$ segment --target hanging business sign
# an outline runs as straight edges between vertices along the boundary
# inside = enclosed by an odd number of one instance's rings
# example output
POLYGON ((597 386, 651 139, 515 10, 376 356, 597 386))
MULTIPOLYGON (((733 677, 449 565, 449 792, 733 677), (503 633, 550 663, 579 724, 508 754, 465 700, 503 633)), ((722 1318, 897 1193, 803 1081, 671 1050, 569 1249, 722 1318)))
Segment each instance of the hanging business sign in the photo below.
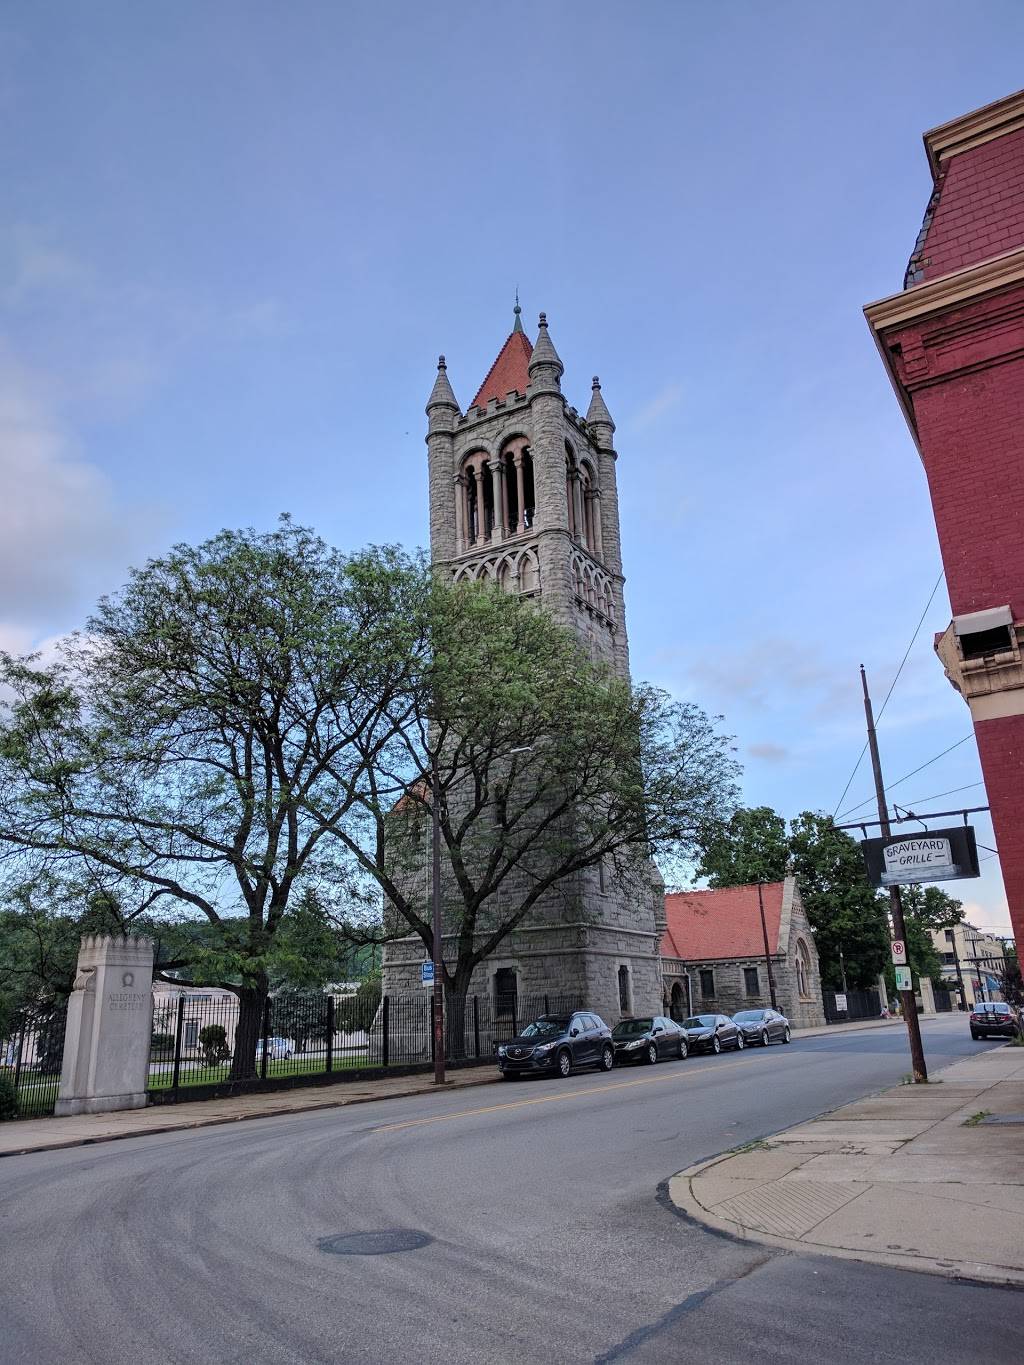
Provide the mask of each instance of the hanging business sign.
POLYGON ((974 831, 971 826, 959 826, 920 833, 867 839, 861 842, 869 879, 874 886, 887 886, 970 878, 979 876, 977 849, 974 831))

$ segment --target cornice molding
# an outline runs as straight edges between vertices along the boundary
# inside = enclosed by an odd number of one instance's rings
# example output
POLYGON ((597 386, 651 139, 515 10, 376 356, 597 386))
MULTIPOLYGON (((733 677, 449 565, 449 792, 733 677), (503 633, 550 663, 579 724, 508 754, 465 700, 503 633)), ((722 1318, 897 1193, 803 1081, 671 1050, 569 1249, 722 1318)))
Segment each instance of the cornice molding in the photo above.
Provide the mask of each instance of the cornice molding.
POLYGON ((960 153, 1024 127, 1024 91, 1018 91, 997 101, 947 122, 925 132, 923 139, 933 178, 937 178, 943 162, 960 153))
POLYGON ((869 325, 874 333, 910 323, 933 313, 955 307, 1014 284, 1024 281, 1024 248, 1017 249, 915 286, 865 306, 864 313, 869 325))

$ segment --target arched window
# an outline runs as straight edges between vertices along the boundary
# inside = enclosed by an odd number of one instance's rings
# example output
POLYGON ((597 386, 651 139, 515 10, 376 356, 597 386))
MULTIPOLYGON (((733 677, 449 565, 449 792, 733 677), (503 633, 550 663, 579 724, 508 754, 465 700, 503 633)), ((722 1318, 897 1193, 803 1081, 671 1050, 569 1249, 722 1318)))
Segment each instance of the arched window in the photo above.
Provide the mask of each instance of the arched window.
POLYGON ((677 981, 672 985, 670 1001, 670 1014, 672 1019, 677 1022, 681 1022, 686 1016, 686 1007, 681 983, 677 981))
POLYGON ((801 999, 810 998, 811 961, 809 951, 806 944, 802 938, 798 938, 796 945, 796 965, 798 994, 801 999))
POLYGON ((579 542, 584 540, 582 503, 580 487, 580 473, 573 447, 567 440, 565 444, 566 470, 566 493, 569 531, 571 536, 579 542))
POLYGON ((535 501, 534 476, 531 452, 525 437, 515 437, 504 446, 501 455, 506 513, 505 524, 510 535, 521 534, 534 525, 535 517, 535 501))
POLYGON ((623 1014, 631 1013, 629 967, 624 964, 618 967, 618 985, 619 1007, 623 1014))
POLYGON ((492 462, 487 452, 478 450, 466 458, 461 468, 460 493, 463 500, 461 522, 463 548, 469 548, 498 538, 495 534, 497 528, 504 524, 501 514, 500 470, 492 462))

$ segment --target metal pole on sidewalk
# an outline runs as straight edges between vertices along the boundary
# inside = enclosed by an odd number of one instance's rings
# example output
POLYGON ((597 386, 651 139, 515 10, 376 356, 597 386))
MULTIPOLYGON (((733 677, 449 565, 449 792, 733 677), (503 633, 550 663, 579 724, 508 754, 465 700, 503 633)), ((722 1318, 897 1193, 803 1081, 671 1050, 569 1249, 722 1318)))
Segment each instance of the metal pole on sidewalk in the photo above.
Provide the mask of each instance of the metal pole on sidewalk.
POLYGON ((777 999, 770 950, 763 899, 762 883, 759 881, 757 885, 760 915, 764 947, 767 976, 772 1009, 777 1009, 777 999))
MULTIPOLYGON (((891 832, 870 697, 863 664, 860 668, 868 738, 882 838, 888 838, 891 832)), ((928 1079, 913 989, 899 993, 909 1041, 914 1083, 925 1083, 928 1079)), ((893 884, 889 889, 894 938, 906 943, 906 930, 899 888, 893 884)))
POLYGON ((440 827, 440 784, 436 752, 431 757, 432 858, 432 931, 434 976, 432 1001, 434 1054, 434 1083, 442 1086, 445 1082, 445 1063, 442 972, 443 967, 441 916, 440 879, 441 858, 440 853, 441 832, 440 827))

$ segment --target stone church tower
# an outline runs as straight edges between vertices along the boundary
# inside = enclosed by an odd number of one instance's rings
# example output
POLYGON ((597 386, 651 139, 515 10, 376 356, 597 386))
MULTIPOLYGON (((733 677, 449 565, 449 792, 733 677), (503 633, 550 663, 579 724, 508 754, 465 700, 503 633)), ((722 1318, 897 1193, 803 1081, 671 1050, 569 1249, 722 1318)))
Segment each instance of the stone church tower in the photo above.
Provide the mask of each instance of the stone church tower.
MULTIPOLYGON (((525 335, 517 302, 513 329, 464 415, 456 399, 442 355, 427 407, 431 554, 434 564, 448 566, 455 581, 490 578, 511 590, 536 598, 557 620, 575 630, 593 657, 628 675, 613 422, 595 376, 586 418, 568 404, 561 390, 563 367, 541 312, 535 345, 525 335)), ((618 886, 610 868, 594 868, 542 899, 529 922, 508 937, 474 980, 471 991, 493 998, 570 992, 612 1024, 623 1015, 662 1011, 659 941, 664 928, 663 884, 652 863, 648 890, 618 886)), ((384 990, 417 990, 424 950, 418 937, 389 944, 384 959, 384 990)))

